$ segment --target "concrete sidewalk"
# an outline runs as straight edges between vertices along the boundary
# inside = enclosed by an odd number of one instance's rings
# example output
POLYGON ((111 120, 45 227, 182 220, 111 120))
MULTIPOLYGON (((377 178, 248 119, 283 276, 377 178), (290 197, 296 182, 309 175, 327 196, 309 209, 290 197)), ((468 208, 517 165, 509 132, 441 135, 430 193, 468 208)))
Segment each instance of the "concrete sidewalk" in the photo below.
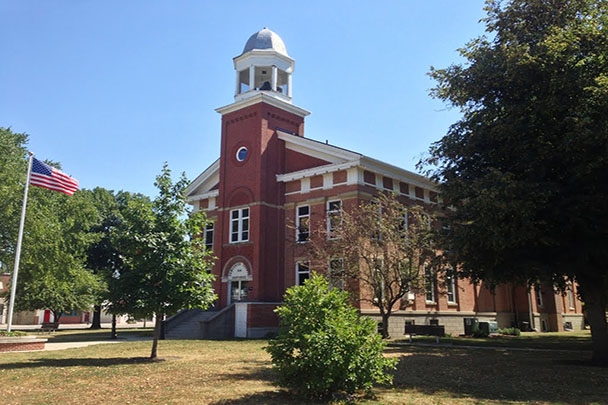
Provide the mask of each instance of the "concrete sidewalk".
POLYGON ((52 351, 69 349, 85 347, 93 345, 106 344, 112 344, 128 342, 152 340, 152 337, 147 337, 131 336, 125 335, 127 336, 114 340, 93 341, 71 342, 46 342, 44 350, 34 350, 14 351, 0 352, 0 355, 7 353, 18 353, 33 352, 52 351))
MULTIPOLYGON (((155 323, 151 322, 146 322, 144 327, 144 322, 136 322, 132 324, 117 324, 117 329, 125 329, 142 328, 146 327, 153 328, 155 323)), ((84 329, 82 330, 90 329, 91 323, 67 324, 60 324, 58 329, 61 330, 84 329)), ((41 328, 41 325, 13 325, 11 330, 22 330, 24 331, 37 330, 41 328)), ((111 323, 101 323, 102 329, 111 329, 111 323)), ((0 324, 0 330, 7 330, 7 325, 5 324, 0 324)))

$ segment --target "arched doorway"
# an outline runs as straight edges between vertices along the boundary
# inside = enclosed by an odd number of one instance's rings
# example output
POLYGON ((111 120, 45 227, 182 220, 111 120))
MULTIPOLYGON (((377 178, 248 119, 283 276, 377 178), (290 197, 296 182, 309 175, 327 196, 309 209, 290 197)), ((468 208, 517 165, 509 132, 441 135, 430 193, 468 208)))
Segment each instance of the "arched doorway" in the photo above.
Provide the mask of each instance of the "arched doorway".
POLYGON ((228 291, 227 304, 239 302, 245 302, 250 299, 250 295, 252 276, 246 261, 238 261, 231 265, 227 274, 226 280, 228 283, 227 287, 228 291))

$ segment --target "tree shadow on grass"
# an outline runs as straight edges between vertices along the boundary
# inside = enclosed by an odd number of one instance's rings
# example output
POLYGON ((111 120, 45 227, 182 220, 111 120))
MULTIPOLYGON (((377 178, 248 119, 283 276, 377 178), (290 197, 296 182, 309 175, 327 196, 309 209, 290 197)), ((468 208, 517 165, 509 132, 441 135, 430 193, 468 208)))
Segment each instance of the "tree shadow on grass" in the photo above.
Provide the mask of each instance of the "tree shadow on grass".
POLYGON ((424 394, 460 398, 474 398, 478 400, 517 401, 542 401, 574 404, 595 402, 604 404, 608 395, 608 369, 588 366, 580 357, 586 354, 557 352, 528 352, 501 350, 489 350, 485 351, 450 348, 390 348, 386 353, 401 354, 394 379, 394 389, 413 389, 424 394))
POLYGON ((16 369, 22 369, 48 367, 50 368, 67 367, 109 367, 119 365, 144 364, 152 364, 163 361, 164 361, 163 357, 152 361, 149 357, 138 357, 126 358, 123 357, 119 358, 63 358, 59 359, 45 358, 32 359, 26 362, 22 362, 2 364, 0 367, 7 370, 16 369))

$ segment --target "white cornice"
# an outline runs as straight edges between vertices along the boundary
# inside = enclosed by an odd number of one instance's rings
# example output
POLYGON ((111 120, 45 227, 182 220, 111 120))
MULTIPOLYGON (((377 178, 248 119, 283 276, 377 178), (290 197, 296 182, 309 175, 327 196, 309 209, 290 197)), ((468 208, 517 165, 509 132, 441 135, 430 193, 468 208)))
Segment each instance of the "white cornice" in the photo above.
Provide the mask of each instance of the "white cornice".
POLYGON ((250 51, 249 51, 238 56, 233 58, 233 62, 236 69, 236 67, 238 62, 245 59, 258 56, 267 57, 275 57, 280 59, 293 66, 296 62, 290 57, 273 50, 267 50, 255 49, 250 51))
POLYGON ((330 173, 338 171, 347 169, 359 165, 359 159, 343 163, 326 165, 311 168, 289 173, 276 175, 277 181, 280 182, 286 182, 291 181, 322 174, 330 173))
POLYGON ((382 175, 388 177, 414 185, 436 191, 437 184, 429 179, 421 175, 375 159, 365 156, 360 159, 360 166, 362 168, 382 175))
POLYGON ((220 158, 219 158, 213 163, 205 170, 186 188, 185 193, 187 197, 202 184, 207 180, 212 177, 215 173, 219 171, 220 158))
POLYGON ((363 155, 331 145, 299 136, 277 129, 278 138, 286 142, 286 147, 289 148, 289 144, 294 144, 313 151, 336 157, 343 160, 349 161, 360 158, 363 155))
POLYGON ((206 199, 219 196, 219 190, 215 189, 215 190, 208 191, 208 192, 197 195, 188 196, 187 200, 189 201, 187 202, 192 202, 206 199))
POLYGON ((216 109, 215 111, 222 115, 262 102, 264 102, 270 105, 302 117, 309 116, 310 112, 294 105, 278 99, 262 92, 259 93, 250 97, 216 109))

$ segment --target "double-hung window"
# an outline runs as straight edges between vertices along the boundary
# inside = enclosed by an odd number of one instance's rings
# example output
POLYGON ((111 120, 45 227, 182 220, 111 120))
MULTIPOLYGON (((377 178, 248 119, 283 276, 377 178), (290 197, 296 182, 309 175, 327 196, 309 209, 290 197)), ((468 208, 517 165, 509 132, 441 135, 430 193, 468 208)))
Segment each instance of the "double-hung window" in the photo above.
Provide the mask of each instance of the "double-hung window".
POLYGON ((235 243, 247 241, 249 240, 249 208, 242 208, 240 209, 236 209, 231 211, 231 225, 230 242, 235 243))
POLYGON ((297 212, 296 219, 296 241, 300 243, 309 241, 310 235, 310 206, 304 205, 296 208, 297 212))
POLYGON ((204 236, 205 246, 207 250, 212 250, 213 248, 214 225, 214 223, 212 222, 208 222, 205 228, 204 236))
POLYGON ((332 258, 329 263, 329 272, 328 276, 330 285, 331 287, 341 289, 339 290, 344 290, 344 260, 341 258, 332 258))
POLYGON ((430 303, 435 303, 435 286, 436 288, 435 276, 432 270, 428 268, 425 272, 425 289, 426 301, 430 303))
POLYGON ((570 309, 574 309, 575 307, 573 289, 572 284, 568 284, 567 288, 567 292, 569 307, 570 309))
POLYGON ((337 232, 341 225, 342 221, 342 201, 340 200, 327 201, 327 230, 329 239, 334 239, 338 237, 337 232))
POLYGON ((451 271, 449 271, 446 276, 446 281, 447 299, 448 303, 453 304, 457 303, 456 302, 456 282, 454 273, 451 271))
POLYGON ((535 285, 534 289, 535 291, 536 298, 536 302, 538 307, 542 307, 543 305, 543 300, 541 287, 539 285, 535 285))
POLYGON ((310 263, 307 261, 300 261, 296 262, 296 284, 299 286, 303 285, 305 281, 306 280, 310 278, 310 263))

